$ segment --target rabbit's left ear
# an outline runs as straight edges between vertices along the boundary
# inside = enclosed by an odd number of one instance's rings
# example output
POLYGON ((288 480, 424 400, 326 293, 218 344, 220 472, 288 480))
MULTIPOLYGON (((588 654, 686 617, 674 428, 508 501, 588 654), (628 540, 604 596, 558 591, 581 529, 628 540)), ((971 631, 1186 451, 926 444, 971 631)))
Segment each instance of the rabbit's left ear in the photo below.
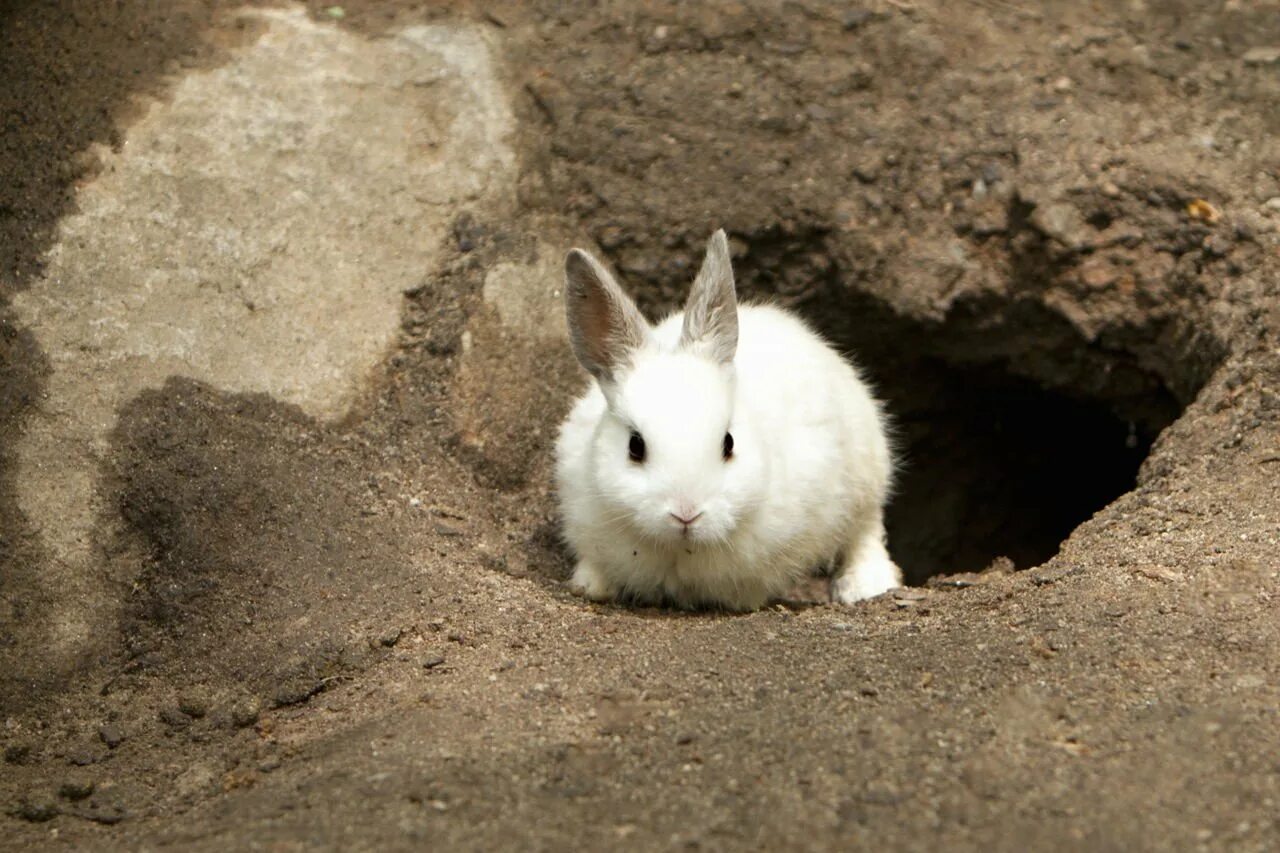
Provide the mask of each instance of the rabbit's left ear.
POLYGON ((728 241, 724 230, 720 229, 710 238, 705 259, 694 283, 686 306, 680 342, 682 347, 700 349, 722 364, 731 363, 735 355, 738 339, 737 302, 728 241))

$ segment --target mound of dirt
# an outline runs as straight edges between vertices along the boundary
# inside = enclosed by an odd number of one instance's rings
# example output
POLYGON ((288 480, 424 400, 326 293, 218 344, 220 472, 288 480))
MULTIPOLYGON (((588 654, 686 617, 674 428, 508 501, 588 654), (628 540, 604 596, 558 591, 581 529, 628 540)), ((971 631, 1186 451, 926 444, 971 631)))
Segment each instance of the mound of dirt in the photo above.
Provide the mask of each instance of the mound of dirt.
POLYGON ((8 846, 241 848, 756 847, 1268 849, 1280 843, 1280 627, 1273 614, 1280 587, 1280 112, 1280 6, 1268 2, 1113 6, 910 3, 421 4, 365 0, 257 9, 224 3, 11 5, 2 13, 0 237, 0 835, 8 846), (775 300, 805 315, 868 371, 894 418, 903 465, 890 515, 890 547, 913 586, 849 609, 807 591, 745 617, 590 605, 567 595, 549 476, 554 428, 584 381, 563 340, 558 265, 570 244, 598 250, 653 314, 677 305, 713 227, 728 228, 743 295, 775 300))

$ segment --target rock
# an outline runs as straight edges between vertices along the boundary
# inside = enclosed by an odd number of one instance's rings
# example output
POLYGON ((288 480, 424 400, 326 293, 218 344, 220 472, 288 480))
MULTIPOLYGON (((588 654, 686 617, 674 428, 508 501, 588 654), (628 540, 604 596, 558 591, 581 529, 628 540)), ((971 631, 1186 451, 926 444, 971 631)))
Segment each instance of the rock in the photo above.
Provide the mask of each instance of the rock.
POLYGON ((1245 52, 1242 57, 1242 61, 1246 66, 1259 67, 1280 64, 1280 47, 1255 47, 1245 52))
POLYGON ((97 750, 92 746, 84 746, 82 747, 74 748, 67 753, 66 758, 68 763, 75 766, 88 766, 94 764, 100 759, 97 750))
POLYGON ((1066 203, 1052 203, 1045 206, 1037 206, 1030 218, 1031 223, 1044 234, 1065 247, 1074 250, 1083 248, 1088 242, 1088 227, 1082 215, 1074 206, 1066 203))
POLYGON ((1039 586, 1050 585, 1071 576, 1079 574, 1083 571, 1079 566, 1057 565, 1059 566, 1047 566, 1030 570, 1026 574, 1034 585, 1039 586))
POLYGON ((92 780, 78 779, 68 779, 63 782, 59 789, 59 795, 64 798, 69 800, 76 801, 82 800, 90 796, 94 792, 95 786, 92 780))
POLYGON ((852 171, 854 176, 861 182, 865 184, 871 184, 876 182, 880 174, 881 162, 879 157, 873 156, 867 158, 855 165, 852 171))
POLYGON ((1233 243, 1231 239, 1221 234, 1214 234, 1205 238, 1202 244, 1202 248, 1206 254, 1215 257, 1222 257, 1228 254, 1232 247, 1233 243))
POLYGON ((78 817, 106 825, 113 825, 119 823, 127 817, 128 813, 122 802, 114 796, 99 793, 91 797, 86 804, 74 812, 78 817))
POLYGON ((31 759, 33 750, 30 744, 25 742, 17 742, 6 745, 4 752, 4 759, 5 763, 18 765, 27 763, 31 759))
POLYGON ((120 726, 114 723, 109 723, 99 728, 99 736, 103 743, 110 749, 115 749, 127 738, 120 726))
POLYGON ((179 698, 178 709, 187 716, 194 719, 202 718, 208 713, 209 705, 208 697, 198 692, 184 694, 179 698))
POLYGON ((232 707, 232 724, 238 729, 255 724, 262 711, 261 703, 257 701, 257 697, 247 697, 237 701, 232 707))
POLYGON ((160 720, 172 729, 177 730, 182 730, 188 728, 191 723, 191 719, 176 706, 172 705, 167 705, 161 709, 158 715, 160 720))
MULTIPOLYGON (((104 617, 125 595, 89 582, 101 566, 93 535, 107 488, 87 454, 110 445, 115 414, 142 393, 179 374, 228 392, 263 393, 324 420, 343 418, 401 333, 401 294, 443 263, 449 220, 463 200, 480 212, 515 193, 515 119, 494 53, 481 29, 463 22, 400 28, 394 39, 374 39, 318 21, 301 6, 250 11, 238 20, 257 35, 203 73, 176 74, 165 93, 119 130, 115 145, 92 145, 103 165, 93 179, 49 191, 72 193, 41 279, 11 293, 9 260, 4 268, 6 321, 30 335, 49 366, 40 390, 52 416, 25 419, 22 431, 5 435, 5 536, 12 516, 28 518, 32 552, 44 555, 31 569, 48 595, 47 643, 10 653, 5 624, 3 656, 32 654, 31 671, 48 658, 50 682, 99 652, 104 617), (354 259, 377 275, 352 276, 354 259), (163 274, 166 287, 154 288, 146 276, 163 274), (395 134, 370 133, 374 127, 395 127, 395 134)), ((8 157, 13 112, 6 99, 4 145, 8 157)), ((5 230, 27 214, 4 207, 5 230)), ((6 423, 17 398, 0 403, 6 423)), ((6 562, 5 596, 11 592, 6 562)))
POLYGON ((846 9, 841 15, 840 19, 842 28, 846 30, 854 30, 859 28, 873 19, 874 13, 868 9, 858 8, 846 9))
POLYGON ((31 793, 23 797, 12 812, 18 818, 31 822, 47 822, 57 816, 61 810, 55 799, 46 793, 31 793))
POLYGON ((403 635, 403 630, 397 627, 385 630, 378 638, 379 645, 388 648, 394 647, 403 635))
POLYGON ((1166 567, 1155 565, 1141 566, 1134 570, 1136 573, 1148 578, 1168 582, 1174 582, 1182 579, 1182 575, 1166 567))
POLYGON ((442 653, 436 652, 431 652, 423 658, 422 665, 424 669, 433 669, 440 666, 445 663, 445 657, 442 653))

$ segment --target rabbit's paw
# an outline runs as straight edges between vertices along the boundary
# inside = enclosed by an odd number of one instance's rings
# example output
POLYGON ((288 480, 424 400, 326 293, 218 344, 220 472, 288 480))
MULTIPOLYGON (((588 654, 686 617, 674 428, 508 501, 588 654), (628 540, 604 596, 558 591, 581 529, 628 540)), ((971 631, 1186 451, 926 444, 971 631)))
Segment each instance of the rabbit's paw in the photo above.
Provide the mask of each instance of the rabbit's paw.
POLYGON ((890 590, 901 586, 901 577, 900 570, 884 552, 866 554, 861 561, 847 568, 843 573, 832 579, 830 591, 831 601, 841 604, 850 604, 880 595, 890 590))
POLYGON ((571 578, 568 583, 569 589, 576 594, 584 597, 593 601, 608 601, 614 597, 613 591, 607 582, 598 570, 586 560, 579 560, 571 578))

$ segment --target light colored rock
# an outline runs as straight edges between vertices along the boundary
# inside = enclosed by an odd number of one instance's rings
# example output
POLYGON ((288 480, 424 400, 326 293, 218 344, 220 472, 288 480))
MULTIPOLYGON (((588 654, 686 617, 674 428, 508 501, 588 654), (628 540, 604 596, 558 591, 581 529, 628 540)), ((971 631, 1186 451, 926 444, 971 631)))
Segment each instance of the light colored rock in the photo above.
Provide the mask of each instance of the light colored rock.
POLYGON ((1252 66, 1263 66, 1280 64, 1280 47, 1268 46, 1251 48, 1243 54, 1242 59, 1245 65, 1252 66))
POLYGON ((562 250, 557 247, 542 247, 537 262, 527 265, 506 262, 497 264, 487 272, 483 287, 483 299, 495 308, 503 325, 533 339, 561 339, 567 341, 567 330, 562 292, 563 271, 562 250))
POLYGON ((227 390, 267 392, 323 419, 344 414, 397 332, 402 293, 431 272, 451 218, 461 209, 506 209, 514 199, 514 156, 506 141, 515 123, 484 38, 475 30, 450 26, 416 27, 374 41, 310 19, 302 8, 250 12, 264 25, 261 37, 217 69, 189 73, 129 128, 120 151, 99 151, 103 169, 77 195, 77 212, 62 221, 43 279, 14 302, 19 321, 34 331, 53 368, 46 392, 16 449, 20 506, 40 532, 51 563, 44 575, 60 600, 49 640, 60 653, 73 654, 103 618, 90 603, 104 599, 91 565, 95 522, 102 508, 96 494, 98 466, 119 408, 142 390, 175 375, 191 376, 227 390))

